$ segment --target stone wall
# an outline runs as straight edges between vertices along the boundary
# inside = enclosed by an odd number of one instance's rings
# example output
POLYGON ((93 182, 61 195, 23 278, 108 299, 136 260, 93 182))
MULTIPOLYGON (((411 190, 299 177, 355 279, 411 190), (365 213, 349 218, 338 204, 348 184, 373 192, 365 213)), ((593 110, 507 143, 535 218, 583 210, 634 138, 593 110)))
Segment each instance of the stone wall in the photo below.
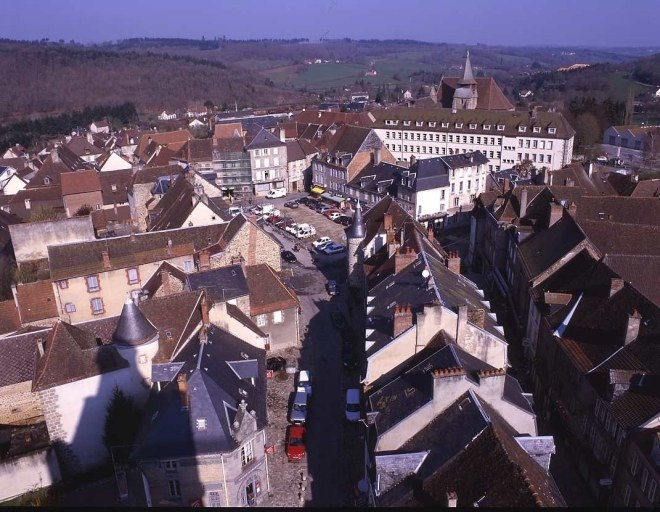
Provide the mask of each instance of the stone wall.
POLYGON ((246 222, 240 229, 223 252, 216 255, 212 256, 210 262, 211 268, 217 268, 235 264, 235 260, 239 258, 244 258, 246 266, 264 263, 269 265, 277 272, 281 271, 281 264, 280 247, 278 243, 271 238, 260 228, 250 222, 246 222))
POLYGON ((0 424, 11 424, 9 425, 34 423, 37 419, 43 415, 41 404, 37 395, 31 392, 32 381, 25 381, 0 388, 0 424))

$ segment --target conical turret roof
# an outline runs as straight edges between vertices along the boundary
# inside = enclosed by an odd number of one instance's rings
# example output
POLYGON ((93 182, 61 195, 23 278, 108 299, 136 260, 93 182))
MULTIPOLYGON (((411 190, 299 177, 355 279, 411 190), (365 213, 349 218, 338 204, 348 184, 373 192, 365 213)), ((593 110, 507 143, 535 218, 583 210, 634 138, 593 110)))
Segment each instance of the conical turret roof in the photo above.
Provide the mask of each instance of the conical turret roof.
POLYGON ((145 343, 149 341, 157 334, 157 330, 149 320, 142 313, 130 297, 128 296, 124 305, 116 328, 113 334, 112 339, 113 344, 124 346, 137 346, 145 343))
POLYGON ((463 78, 456 83, 460 86, 467 85, 476 85, 477 83, 474 77, 472 68, 470 60, 469 52, 468 50, 466 57, 466 61, 465 65, 463 78))
POLYGON ((349 228, 347 234, 347 239, 356 238, 364 238, 365 234, 365 229, 360 201, 358 199, 356 209, 351 226, 349 228))

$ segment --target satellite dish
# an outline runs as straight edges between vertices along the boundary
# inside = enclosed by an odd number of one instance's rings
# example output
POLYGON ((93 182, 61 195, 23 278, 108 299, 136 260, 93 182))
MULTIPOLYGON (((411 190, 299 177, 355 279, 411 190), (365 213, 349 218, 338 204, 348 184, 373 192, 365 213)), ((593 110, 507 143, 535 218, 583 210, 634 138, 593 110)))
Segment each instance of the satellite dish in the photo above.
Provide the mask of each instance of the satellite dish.
POLYGON ((430 275, 430 271, 429 273, 428 269, 424 269, 421 274, 424 278, 428 278, 430 275))

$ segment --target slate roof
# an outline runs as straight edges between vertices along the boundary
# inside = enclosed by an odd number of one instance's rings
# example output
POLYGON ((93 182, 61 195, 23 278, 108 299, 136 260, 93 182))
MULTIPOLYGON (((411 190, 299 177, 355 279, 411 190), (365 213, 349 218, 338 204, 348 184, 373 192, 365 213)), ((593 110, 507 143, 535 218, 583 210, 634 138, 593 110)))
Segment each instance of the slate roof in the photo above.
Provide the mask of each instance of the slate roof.
POLYGON ((250 150, 262 148, 283 147, 287 145, 277 137, 264 128, 262 126, 261 128, 251 141, 245 146, 245 150, 250 150))
MULTIPOLYGON (((479 500, 479 506, 505 507, 566 506, 565 502, 554 480, 523 448, 516 440, 517 434, 496 411, 472 392, 468 392, 455 401, 453 405, 405 444, 401 450, 418 451, 420 446, 424 446, 431 451, 418 472, 418 478, 424 480, 423 488, 428 499, 426 506, 442 503, 446 498, 446 491, 449 486, 457 491, 459 506, 470 506, 479 500)), ((401 501, 399 505, 422 506, 417 493, 408 492, 408 501, 401 501)))
POLYGON ((145 167, 136 171, 133 176, 129 186, 129 190, 132 190, 133 186, 144 184, 152 184, 156 182, 159 177, 170 176, 178 176, 184 172, 180 165, 166 165, 165 166, 155 167, 145 167))
POLYGON ((634 190, 631 194, 631 197, 652 197, 656 198, 660 197, 660 177, 659 179, 645 180, 638 182, 634 190))
POLYGON ((211 161, 213 158, 212 149, 213 151, 213 141, 210 137, 206 139, 195 139, 189 140, 183 148, 182 151, 185 156, 186 161, 190 163, 205 162, 211 161))
POLYGON ((200 201, 207 207, 220 219, 225 220, 229 220, 229 216, 224 208, 218 208, 214 202, 208 201, 208 197, 205 202, 197 193, 192 183, 187 179, 181 175, 176 180, 174 184, 171 184, 163 196, 157 204, 150 209, 150 215, 154 215, 157 217, 150 223, 149 231, 156 231, 181 228, 192 213, 195 208, 199 208, 197 201, 200 201), (197 199, 193 205, 193 198, 197 199))
POLYGON ((204 295, 198 291, 192 292, 183 292, 161 297, 156 297, 140 302, 139 309, 153 326, 158 330, 159 340, 159 349, 153 361, 155 363, 165 363, 171 361, 172 357, 180 351, 187 341, 200 327, 202 321, 200 303, 204 295))
MULTIPOLYGON (((472 79, 476 82, 478 96, 476 108, 488 110, 512 110, 516 107, 508 100, 496 82, 492 77, 480 77, 472 79)), ((443 77, 440 84, 438 101, 442 104, 443 107, 451 108, 454 94, 460 83, 464 79, 461 77, 443 77)))
MULTIPOLYGON (((376 455, 375 460, 379 482, 379 491, 381 496, 400 483, 406 478, 417 473, 420 467, 430 452, 429 450, 412 453, 399 453, 376 455)), ((384 506, 387 498, 382 498, 378 500, 380 506, 384 506)))
POLYGON ((99 174, 104 205, 122 204, 128 202, 128 196, 127 191, 133 176, 132 170, 128 169, 124 170, 108 171, 99 174), (113 191, 113 184, 115 188, 113 191))
POLYGON ((59 320, 53 327, 44 341, 44 355, 40 356, 37 351, 35 375, 32 385, 32 392, 40 391, 128 367, 129 363, 121 357, 113 345, 99 345, 94 335, 78 327, 59 320))
POLYGON ((574 135, 575 131, 560 112, 537 112, 537 117, 534 121, 528 111, 484 110, 458 110, 454 114, 450 108, 416 108, 396 107, 398 108, 376 110, 369 113, 376 119, 373 123, 373 128, 429 131, 428 122, 436 122, 435 130, 439 130, 443 122, 449 123, 451 132, 468 134, 519 137, 518 126, 524 126, 528 127, 524 137, 550 137, 547 128, 552 127, 556 128, 556 133, 551 137, 559 139, 568 139, 574 135), (400 121, 396 128, 385 124, 386 120, 400 121), (533 133, 532 126, 541 126, 541 133, 533 133), (410 126, 401 127, 404 120, 411 121, 410 126), (504 125, 504 131, 496 131, 496 125, 504 125), (476 129, 469 129, 469 124, 477 124, 476 129), (457 122, 463 124, 462 128, 455 128, 457 122), (484 130, 483 125, 490 125, 490 130, 484 130), (422 122, 422 126, 416 126, 417 121, 422 122))
POLYGON ((21 328, 21 324, 18 309, 13 299, 0 301, 0 337, 5 334, 13 332, 21 328))
POLYGON ((493 370, 493 367, 469 354, 456 345, 448 345, 434 351, 424 359, 401 373, 388 382, 384 383, 382 378, 375 382, 373 390, 368 393, 367 400, 369 412, 378 412, 375 418, 375 426, 377 433, 381 435, 405 419, 427 403, 432 402, 435 378, 432 373, 435 369, 444 369, 459 367, 466 369, 466 377, 476 384, 476 372, 480 370, 493 370))
POLYGON ((258 429, 264 429, 267 423, 266 396, 265 351, 254 347, 211 324, 207 333, 208 343, 200 344, 197 337, 190 342, 175 360, 184 364, 179 374, 187 376, 187 391, 189 402, 189 410, 182 410, 176 381, 168 383, 152 402, 147 415, 147 426, 135 455, 138 460, 161 459, 228 452, 237 448, 238 444, 232 434, 232 422, 241 414, 237 410, 241 398, 247 402, 247 411, 255 410, 258 429), (206 430, 196 429, 196 419, 206 419, 206 430))
POLYGON ((225 302, 243 296, 249 295, 248 283, 243 271, 241 265, 232 265, 228 266, 189 274, 186 277, 187 287, 192 290, 197 290, 204 289, 212 302, 225 302))
POLYGON ((618 223, 644 225, 660 226, 660 202, 655 198, 612 197, 586 196, 581 198, 577 210, 576 220, 580 223, 587 220, 592 221, 605 220, 618 223))
POLYGON ((51 329, 40 329, 42 330, 4 337, 0 337, 0 364, 4 370, 0 374, 0 388, 11 385, 32 380, 34 376, 35 368, 35 354, 37 351, 37 339, 45 340, 51 329))
POLYGON ((365 246, 370 243, 377 234, 382 230, 384 215, 389 213, 392 217, 392 222, 395 232, 399 233, 403 229, 407 232, 413 229, 425 235, 427 231, 420 223, 416 221, 390 196, 386 196, 374 205, 363 213, 363 217, 366 229, 364 241, 365 246))
POLYGON ((124 304, 114 333, 112 337, 113 344, 121 346, 138 346, 153 340, 157 332, 156 328, 149 321, 129 296, 124 304))
POLYGON ((21 320, 24 324, 41 320, 55 318, 59 316, 56 299, 54 293, 52 284, 50 280, 44 280, 31 283, 22 284, 18 284, 16 288, 17 296, 17 301, 21 320))
POLYGON ((608 254, 604 257, 603 261, 607 266, 632 285, 641 293, 660 307, 660 287, 657 280, 660 275, 660 255, 620 255, 608 254))
POLYGON ((101 191, 102 189, 101 183, 98 172, 94 170, 90 170, 86 171, 68 172, 61 174, 60 179, 61 179, 62 195, 69 195, 86 193, 90 192, 101 191))
POLYGON ((64 146, 76 155, 80 157, 91 155, 102 155, 104 152, 99 148, 93 144, 90 143, 85 136, 73 136, 69 142, 64 146))
POLYGON ((313 146, 307 141, 303 139, 298 139, 300 140, 286 141, 287 153, 287 161, 290 162, 307 159, 307 156, 313 155, 318 153, 318 149, 313 146))
POLYGON ((107 250, 110 262, 110 269, 125 268, 147 263, 170 259, 179 256, 190 255, 222 238, 225 231, 232 224, 229 223, 135 234, 131 236, 116 237, 93 241, 65 244, 48 247, 48 256, 52 281, 93 274, 105 271, 102 252, 107 250), (172 247, 168 249, 168 240, 172 240, 172 247))
POLYGON ((170 279, 177 279, 181 284, 182 289, 186 281, 187 274, 182 270, 168 262, 165 261, 160 264, 158 268, 142 286, 142 290, 147 292, 148 296, 152 297, 162 285, 162 272, 167 271, 170 275, 170 279))
POLYGON ((580 227, 602 254, 652 255, 660 255, 660 226, 650 225, 628 224, 603 220, 584 220, 580 223, 580 227))
POLYGON ((273 269, 268 264, 258 264, 245 267, 247 284, 250 294, 250 316, 254 317, 258 315, 293 308, 297 308, 300 304, 295 292, 288 288, 273 269))
POLYGON ((535 278, 545 271, 567 254, 571 250, 587 238, 584 233, 568 213, 564 209, 562 218, 547 229, 539 232, 524 240, 518 247, 520 257, 530 279, 535 278))
POLYGON ((371 132, 370 128, 349 125, 345 125, 340 127, 330 139, 327 146, 328 152, 333 154, 344 153, 350 153, 354 157, 358 152, 366 139, 371 132))
POLYGON ((305 110, 291 116, 291 121, 295 121, 302 124, 307 123, 311 124, 316 123, 328 126, 334 123, 344 123, 357 126, 370 126, 373 121, 369 114, 365 112, 357 113, 348 113, 310 110, 305 110))

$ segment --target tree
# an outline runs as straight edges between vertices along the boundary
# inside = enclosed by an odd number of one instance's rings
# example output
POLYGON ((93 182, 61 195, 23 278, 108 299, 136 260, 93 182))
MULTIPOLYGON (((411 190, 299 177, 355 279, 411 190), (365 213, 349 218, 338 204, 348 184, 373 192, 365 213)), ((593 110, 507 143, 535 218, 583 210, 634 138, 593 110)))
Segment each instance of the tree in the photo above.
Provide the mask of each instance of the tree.
POLYGON ((574 127, 576 131, 576 149, 580 150, 584 150, 586 147, 594 144, 600 140, 602 129, 595 115, 590 112, 583 112, 576 117, 574 127))
POLYGON ((215 107, 214 103, 210 100, 206 100, 203 105, 207 110, 208 113, 211 113, 215 108, 215 107))
POLYGON ((106 409, 106 418, 104 428, 103 441, 109 452, 113 453, 114 458, 116 463, 127 463, 130 452, 129 447, 134 444, 139 430, 141 419, 141 412, 131 397, 127 397, 119 387, 115 386, 112 397, 106 409), (116 447, 121 449, 113 451, 111 450, 116 447))
POLYGON ((78 208, 74 215, 77 216, 85 216, 89 215, 92 211, 92 207, 89 205, 85 204, 78 208))

